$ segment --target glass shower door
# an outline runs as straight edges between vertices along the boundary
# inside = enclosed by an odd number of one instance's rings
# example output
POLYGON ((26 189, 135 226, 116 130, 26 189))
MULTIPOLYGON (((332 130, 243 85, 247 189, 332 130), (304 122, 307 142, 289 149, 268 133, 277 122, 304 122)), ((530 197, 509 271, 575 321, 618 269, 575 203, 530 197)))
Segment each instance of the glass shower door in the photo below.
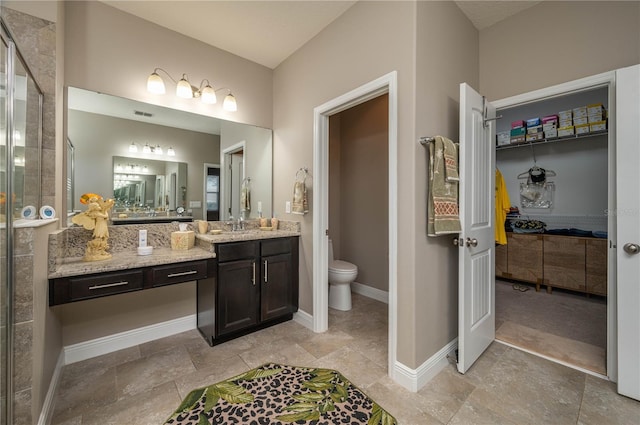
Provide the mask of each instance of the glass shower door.
MULTIPOLYGON (((0 224, 0 360, 0 425, 6 425, 7 423, 8 381, 9 362, 12 362, 8 350, 8 339, 9 335, 8 328, 9 318, 8 311, 8 278, 9 274, 7 268, 7 229, 6 220, 0 224)), ((3 33, 0 45, 0 90, 0 208, 6 209, 6 195, 9 191, 7 179, 8 161, 7 147, 8 143, 8 102, 7 98, 8 76, 8 64, 9 48, 3 33)))

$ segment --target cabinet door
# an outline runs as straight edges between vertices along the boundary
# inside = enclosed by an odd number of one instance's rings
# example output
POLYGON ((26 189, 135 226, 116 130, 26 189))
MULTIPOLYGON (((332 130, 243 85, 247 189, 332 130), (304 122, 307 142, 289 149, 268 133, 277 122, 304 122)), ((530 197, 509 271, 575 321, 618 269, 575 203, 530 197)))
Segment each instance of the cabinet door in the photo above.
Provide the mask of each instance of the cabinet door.
POLYGON ((507 247, 508 251, 508 274, 510 278, 539 284, 542 283, 543 273, 543 244, 542 235, 534 234, 510 234, 508 237, 508 243, 507 247))
POLYGON ((283 254, 281 255, 262 257, 261 270, 261 320, 264 321, 283 316, 293 312, 292 300, 292 269, 291 254, 283 254))
POLYGON ((607 240, 586 240, 586 289, 588 293, 607 296, 607 240))
POLYGON ((259 284, 255 260, 242 260, 218 264, 217 324, 217 335, 223 335, 249 327, 258 323, 259 317, 259 284))
POLYGON ((497 245, 495 249, 495 275, 498 277, 509 277, 508 272, 507 262, 508 250, 508 245, 497 245))
POLYGON ((545 283, 553 287, 558 287, 585 292, 585 240, 580 238, 563 236, 544 236, 544 279, 545 283))

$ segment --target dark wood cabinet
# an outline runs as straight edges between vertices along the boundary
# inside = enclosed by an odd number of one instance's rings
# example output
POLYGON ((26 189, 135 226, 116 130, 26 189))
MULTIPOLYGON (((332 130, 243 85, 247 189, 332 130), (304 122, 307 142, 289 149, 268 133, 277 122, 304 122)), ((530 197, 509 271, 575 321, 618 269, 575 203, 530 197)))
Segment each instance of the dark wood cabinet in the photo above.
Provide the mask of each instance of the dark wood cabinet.
POLYGON ((298 306, 298 236, 252 241, 222 243, 215 246, 218 262, 217 280, 213 282, 203 281, 198 283, 197 294, 197 313, 198 329, 211 346, 274 324, 291 319, 298 306))
POLYGON ((49 279, 49 305, 51 306, 141 290, 151 289, 155 287, 175 284, 192 281, 214 281, 216 274, 216 262, 214 258, 153 266, 133 268, 126 270, 105 272, 49 279))
POLYGON ((256 259, 244 260, 219 263, 218 271, 217 334, 224 335, 255 325, 259 322, 259 303, 260 289, 259 282, 256 282, 256 259))

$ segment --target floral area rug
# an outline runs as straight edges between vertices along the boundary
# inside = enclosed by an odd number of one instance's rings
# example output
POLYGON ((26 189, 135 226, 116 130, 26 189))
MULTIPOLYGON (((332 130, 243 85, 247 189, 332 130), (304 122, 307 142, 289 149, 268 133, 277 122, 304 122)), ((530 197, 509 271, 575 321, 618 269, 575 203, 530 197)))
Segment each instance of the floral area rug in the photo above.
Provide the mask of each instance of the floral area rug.
POLYGON ((337 424, 397 425, 396 419, 384 410, 337 371, 329 369, 297 367, 277 364, 266 364, 224 381, 192 391, 164 425, 249 424, 247 425, 280 424, 332 425, 337 424))

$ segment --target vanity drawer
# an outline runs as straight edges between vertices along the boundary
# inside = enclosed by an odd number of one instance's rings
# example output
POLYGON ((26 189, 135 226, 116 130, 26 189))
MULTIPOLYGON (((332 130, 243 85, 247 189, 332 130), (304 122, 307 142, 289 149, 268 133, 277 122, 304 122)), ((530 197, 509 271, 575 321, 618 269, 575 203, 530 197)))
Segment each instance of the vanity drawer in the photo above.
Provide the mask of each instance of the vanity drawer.
POLYGON ((201 261, 197 261, 153 267, 151 270, 151 282, 153 282, 153 287, 161 286, 207 278, 207 263, 206 259, 201 261))
POLYGON ((258 243, 253 241, 249 242, 239 242, 225 243, 217 245, 217 256, 218 262, 237 261, 235 260, 251 259, 258 256, 258 243))
POLYGON ((62 292, 68 294, 68 302, 75 301, 128 292, 142 289, 143 285, 143 275, 142 271, 126 272, 117 272, 81 277, 75 277, 67 279, 60 279, 61 286, 66 286, 66 292, 62 287, 62 292))
POLYGON ((291 242, 290 238, 280 238, 276 239, 264 240, 261 243, 261 256, 269 256, 283 254, 287 254, 291 252, 291 242))

